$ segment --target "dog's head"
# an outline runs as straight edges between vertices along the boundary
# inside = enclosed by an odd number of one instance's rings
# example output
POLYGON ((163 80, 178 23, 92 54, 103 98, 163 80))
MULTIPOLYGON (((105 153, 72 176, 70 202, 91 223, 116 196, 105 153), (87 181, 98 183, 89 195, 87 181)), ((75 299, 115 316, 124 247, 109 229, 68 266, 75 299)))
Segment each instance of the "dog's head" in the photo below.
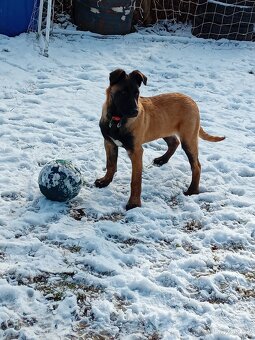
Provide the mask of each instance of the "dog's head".
POLYGON ((138 108, 139 88, 142 82, 146 85, 147 79, 139 70, 135 70, 128 74, 124 70, 120 69, 116 69, 115 71, 111 72, 109 77, 110 83, 108 90, 109 101, 108 110, 108 114, 111 118, 115 116, 124 119, 135 117, 138 115, 138 108))

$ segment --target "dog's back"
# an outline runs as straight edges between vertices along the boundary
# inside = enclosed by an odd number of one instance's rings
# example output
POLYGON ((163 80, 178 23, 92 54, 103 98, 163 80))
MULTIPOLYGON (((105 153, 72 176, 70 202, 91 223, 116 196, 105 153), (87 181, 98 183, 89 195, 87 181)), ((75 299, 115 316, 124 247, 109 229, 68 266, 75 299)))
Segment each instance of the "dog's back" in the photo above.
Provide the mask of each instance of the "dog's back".
POLYGON ((199 110, 197 105, 194 100, 184 94, 176 93, 168 93, 150 97, 139 97, 139 113, 134 124, 136 125, 135 129, 140 131, 141 137, 141 142, 145 143, 159 138, 163 138, 172 135, 182 136, 188 128, 189 131, 199 130, 199 110))

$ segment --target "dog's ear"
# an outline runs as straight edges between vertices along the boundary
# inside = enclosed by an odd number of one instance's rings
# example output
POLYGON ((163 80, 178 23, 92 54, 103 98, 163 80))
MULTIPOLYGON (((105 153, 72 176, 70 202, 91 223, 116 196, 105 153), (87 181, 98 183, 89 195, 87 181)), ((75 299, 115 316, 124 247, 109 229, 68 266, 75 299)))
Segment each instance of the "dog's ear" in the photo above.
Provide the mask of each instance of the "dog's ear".
POLYGON ((114 70, 114 71, 110 73, 109 77, 110 85, 111 86, 115 84, 126 77, 126 72, 122 69, 118 69, 114 70))
POLYGON ((140 88, 142 81, 145 86, 147 83, 147 77, 142 73, 138 70, 135 70, 133 71, 129 74, 130 78, 135 80, 139 86, 140 88))

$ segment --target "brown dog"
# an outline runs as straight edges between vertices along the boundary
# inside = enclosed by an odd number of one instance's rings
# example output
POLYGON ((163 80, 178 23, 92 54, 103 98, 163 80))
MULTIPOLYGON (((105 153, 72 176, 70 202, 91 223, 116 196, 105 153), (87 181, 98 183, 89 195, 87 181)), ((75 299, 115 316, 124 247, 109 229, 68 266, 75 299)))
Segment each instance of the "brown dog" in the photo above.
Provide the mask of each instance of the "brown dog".
POLYGON ((107 186, 112 180, 117 168, 118 147, 123 146, 127 151, 132 163, 131 195, 127 204, 126 210, 141 206, 142 159, 143 151, 142 144, 152 141, 156 139, 163 138, 167 144, 168 148, 165 154, 154 160, 154 164, 160 166, 166 163, 174 153, 180 142, 182 147, 186 154, 190 163, 192 172, 192 181, 185 195, 197 194, 199 191, 199 184, 201 168, 198 158, 198 137, 211 142, 222 141, 226 137, 218 137, 207 134, 200 125, 200 121, 199 110, 195 102, 188 96, 178 93, 171 93, 163 94, 151 97, 139 97, 139 88, 142 82, 146 85, 147 79, 141 72, 136 70, 127 75, 123 69, 118 69, 110 73, 110 85, 106 91, 106 100, 103 106, 102 115, 100 121, 100 126, 104 139, 107 160, 106 165, 107 170, 105 176, 95 181, 95 185, 101 188, 107 186))

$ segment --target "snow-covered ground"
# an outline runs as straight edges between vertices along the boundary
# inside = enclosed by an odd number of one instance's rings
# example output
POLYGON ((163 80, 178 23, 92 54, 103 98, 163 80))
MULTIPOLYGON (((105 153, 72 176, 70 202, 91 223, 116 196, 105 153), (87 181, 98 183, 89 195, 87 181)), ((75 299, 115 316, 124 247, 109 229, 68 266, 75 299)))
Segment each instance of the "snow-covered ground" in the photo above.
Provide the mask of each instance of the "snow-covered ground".
POLYGON ((139 32, 123 37, 99 38, 86 33, 82 36, 55 36, 51 39, 49 59, 41 56, 34 34, 10 38, 0 36, 0 241, 0 339, 123 339, 127 340, 158 339, 255 339, 255 141, 255 43, 216 42, 139 32), (201 109, 202 125, 208 133, 227 136, 225 141, 218 143, 200 142, 200 160, 202 167, 201 194, 185 198, 183 192, 190 183, 191 173, 189 163, 180 147, 169 163, 160 168, 154 167, 152 161, 166 150, 165 142, 159 140, 144 146, 143 207, 126 212, 124 208, 129 195, 131 165, 124 149, 120 150, 118 172, 109 187, 100 190, 94 187, 94 180, 104 174, 105 160, 103 141, 98 125, 110 71, 120 67, 129 72, 137 68, 148 77, 148 85, 141 88, 142 96, 148 96, 166 92, 182 92, 194 98, 201 109), (39 191, 37 180, 41 168, 48 161, 61 158, 71 160, 82 170, 85 183, 78 197, 68 204, 48 201, 39 191))

